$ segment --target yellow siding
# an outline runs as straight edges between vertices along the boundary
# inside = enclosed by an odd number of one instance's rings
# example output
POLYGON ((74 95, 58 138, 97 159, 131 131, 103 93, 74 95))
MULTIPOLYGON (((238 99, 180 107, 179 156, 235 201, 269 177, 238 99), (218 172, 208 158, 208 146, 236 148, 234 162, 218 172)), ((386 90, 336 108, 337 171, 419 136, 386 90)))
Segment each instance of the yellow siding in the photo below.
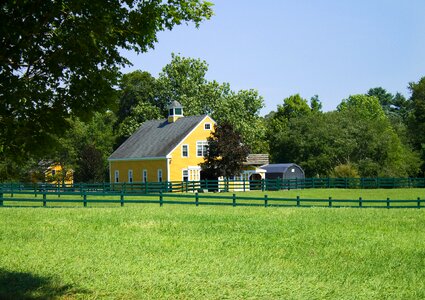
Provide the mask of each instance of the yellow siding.
MULTIPOLYGON (((60 164, 52 164, 52 165, 48 167, 48 168, 45 172, 45 176, 48 180, 54 178, 56 174, 57 175, 61 173, 62 173, 62 168, 60 164), (55 175, 52 174, 55 173, 55 175)), ((73 184, 73 170, 67 170, 67 173, 65 177, 65 184, 73 184)), ((50 182, 57 184, 62 182, 55 180, 54 180, 50 182)))
POLYGON ((182 181, 182 175, 183 169, 187 169, 189 167, 196 167, 205 160, 203 157, 197 157, 196 141, 206 141, 209 136, 213 130, 214 126, 214 122, 208 115, 184 140, 180 142, 177 146, 170 154, 171 159, 170 164, 170 181, 182 181), (187 144, 189 147, 189 157, 182 157, 182 145, 187 144), (211 124, 210 130, 203 129, 206 122, 211 124))
POLYGON ((110 178, 111 182, 115 182, 115 171, 118 170, 119 172, 119 182, 129 182, 128 175, 128 171, 131 170, 133 171, 133 182, 143 182, 142 178, 143 170, 147 170, 148 182, 158 182, 158 169, 162 169, 162 175, 163 181, 167 181, 167 161, 164 157, 164 159, 150 160, 126 161, 110 161, 110 178))

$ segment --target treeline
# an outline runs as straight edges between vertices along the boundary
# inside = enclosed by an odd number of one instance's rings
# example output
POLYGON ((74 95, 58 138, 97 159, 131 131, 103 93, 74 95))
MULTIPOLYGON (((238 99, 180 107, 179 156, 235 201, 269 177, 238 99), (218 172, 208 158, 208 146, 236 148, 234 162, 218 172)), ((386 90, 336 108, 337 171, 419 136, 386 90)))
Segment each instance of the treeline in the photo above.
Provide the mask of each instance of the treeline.
POLYGON ((66 170, 73 170, 75 182, 94 182, 109 181, 107 157, 146 120, 166 118, 167 114, 167 103, 171 100, 178 100, 183 106, 185 115, 209 114, 219 123, 230 123, 241 134, 245 144, 249 146, 252 153, 269 153, 272 163, 294 162, 303 167, 308 177, 317 176, 350 177, 392 177, 423 176, 425 168, 425 77, 414 83, 409 84, 410 95, 407 99, 399 93, 393 95, 380 87, 371 89, 364 94, 350 96, 343 100, 335 111, 323 112, 318 95, 308 101, 299 95, 293 95, 287 98, 273 111, 263 118, 259 112, 264 106, 264 100, 255 89, 233 91, 229 84, 206 79, 208 64, 202 60, 172 55, 171 61, 156 78, 147 72, 137 71, 123 75, 115 92, 111 94, 111 105, 96 113, 91 120, 85 121, 75 117, 67 119, 68 129, 56 134, 52 139, 57 142, 46 144, 43 154, 35 153, 24 160, 17 160, 12 156, 4 157, 0 164, 0 181, 43 181, 45 166, 53 162, 59 163, 64 171, 49 180, 66 180, 66 170))
POLYGON ((414 96, 418 88, 425 89, 425 77, 417 84, 409 84, 413 96, 407 100, 400 94, 392 95, 382 88, 372 88, 366 94, 350 96, 342 101, 335 111, 322 112, 317 97, 313 98, 310 107, 306 100, 297 95, 284 99, 284 103, 278 106, 277 111, 270 113, 265 120, 267 124, 267 137, 270 147, 270 154, 274 162, 295 162, 303 167, 308 177, 322 176, 341 177, 408 177, 423 176, 424 169, 423 127, 416 116, 421 102, 425 102, 425 97, 420 101, 414 96))

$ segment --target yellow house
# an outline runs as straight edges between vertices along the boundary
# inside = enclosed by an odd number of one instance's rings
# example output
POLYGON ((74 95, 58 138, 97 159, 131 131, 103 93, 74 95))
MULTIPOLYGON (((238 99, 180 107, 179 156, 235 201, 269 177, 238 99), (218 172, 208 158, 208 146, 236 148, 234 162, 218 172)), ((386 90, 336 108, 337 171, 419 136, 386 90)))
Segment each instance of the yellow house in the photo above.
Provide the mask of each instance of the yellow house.
POLYGON ((62 166, 58 163, 51 163, 44 172, 45 180, 52 183, 57 184, 62 183, 62 182, 66 184, 73 184, 73 171, 72 169, 68 170, 66 170, 66 174, 63 174, 63 170, 62 166))
POLYGON ((109 157, 110 181, 116 183, 178 181, 201 181, 201 169, 199 165, 204 161, 204 154, 207 148, 207 140, 214 128, 215 121, 207 115, 184 117, 182 105, 174 100, 168 107, 169 111, 168 119, 147 121, 132 135, 109 157))

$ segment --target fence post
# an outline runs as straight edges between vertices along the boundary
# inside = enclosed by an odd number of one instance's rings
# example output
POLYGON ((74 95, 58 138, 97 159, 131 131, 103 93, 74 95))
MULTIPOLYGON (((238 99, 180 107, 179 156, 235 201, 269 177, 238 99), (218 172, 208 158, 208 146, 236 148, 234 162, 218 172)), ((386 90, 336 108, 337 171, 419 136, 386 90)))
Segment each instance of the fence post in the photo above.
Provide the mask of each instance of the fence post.
POLYGON ((47 203, 46 198, 46 191, 43 191, 43 207, 45 207, 47 203))
POLYGON ((121 190, 120 201, 120 206, 123 207, 124 205, 124 194, 123 190, 121 190))
POLYGON ((1 187, 0 190, 0 206, 3 206, 3 191, 1 187))
POLYGON ((391 198, 387 197, 387 203, 386 201, 387 205, 387 208, 390 208, 390 199, 391 198))
POLYGON ((233 194, 232 199, 232 204, 234 208, 236 205, 236 194, 233 194))
POLYGON ((195 194, 195 202, 196 206, 199 206, 199 196, 197 191, 195 194))
POLYGON ((264 206, 267 207, 268 205, 268 195, 264 195, 264 206))
POLYGON ((421 206, 421 201, 419 196, 417 199, 417 207, 420 208, 421 206))
POLYGON ((86 207, 87 207, 87 196, 86 192, 84 192, 83 197, 83 206, 86 207))
POLYGON ((300 196, 296 196, 297 202, 297 207, 300 207, 300 196))
POLYGON ((329 197, 329 207, 332 207, 332 197, 329 197))
POLYGON ((363 203, 362 197, 359 197, 359 207, 362 207, 363 205, 363 204, 362 201, 363 203))
POLYGON ((160 207, 164 206, 163 205, 163 196, 162 191, 160 191, 159 196, 160 207))

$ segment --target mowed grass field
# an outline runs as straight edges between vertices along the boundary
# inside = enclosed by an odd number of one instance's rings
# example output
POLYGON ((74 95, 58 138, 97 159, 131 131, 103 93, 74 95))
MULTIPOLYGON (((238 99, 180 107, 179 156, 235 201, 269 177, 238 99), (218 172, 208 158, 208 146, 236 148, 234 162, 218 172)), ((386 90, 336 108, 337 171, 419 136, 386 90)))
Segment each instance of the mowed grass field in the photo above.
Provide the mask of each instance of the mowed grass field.
MULTIPOLYGON (((117 204, 112 207, 63 207, 59 208, 5 207, 0 209, 0 299, 425 299, 425 209, 387 209, 235 207, 178 205, 137 204, 121 207, 117 204)), ((322 198, 321 194, 334 197, 343 190, 299 190, 279 192, 288 194, 316 193, 304 197, 322 198)), ((401 199, 418 197, 423 190, 414 191, 407 189, 401 199)), ((386 194, 395 190, 380 190, 368 197, 397 197, 386 194)), ((359 190, 350 190, 354 194, 368 198, 359 190)))
MULTIPOLYGON (((425 200, 425 189, 415 188, 398 189, 303 189, 272 191, 261 191, 206 193, 199 193, 199 205, 207 204, 224 203, 228 205, 232 205, 232 195, 235 194, 237 199, 236 204, 249 204, 264 205, 264 196, 267 195, 269 200, 268 205, 282 205, 293 206, 297 205, 296 198, 299 197, 301 206, 317 206, 319 207, 328 206, 329 196, 334 200, 352 200, 352 202, 334 202, 332 206, 351 206, 358 207, 360 197, 365 201, 363 206, 383 207, 387 207, 386 199, 395 200, 415 200, 407 202, 398 202, 390 203, 391 207, 409 206, 413 207, 417 206, 417 199, 425 200), (367 202, 367 200, 380 200, 385 202, 367 202), (324 201, 307 201, 310 199, 321 199, 324 201), (287 200, 278 200, 283 198, 287 200)), ((83 194, 77 193, 73 195, 63 195, 47 194, 47 206, 65 207, 74 206, 83 206, 83 194), (71 200, 76 202, 65 202, 71 200)), ((2 194, 10 200, 4 202, 4 206, 42 206, 43 202, 42 195, 34 196, 34 194, 23 194, 15 193, 11 199, 9 193, 2 194), (31 199, 36 201, 15 201, 13 200, 31 199)), ((120 195, 104 195, 90 194, 86 197, 88 201, 87 206, 114 207, 120 206, 120 195)), ((179 202, 187 202, 195 205, 195 193, 173 193, 173 194, 163 194, 164 205, 169 205, 166 201, 179 202)), ((133 200, 139 200, 159 202, 159 194, 144 195, 136 196, 131 194, 125 195, 125 206, 133 206, 146 205, 142 203, 132 203, 133 200)), ((420 203, 421 207, 425 207, 425 203, 420 203)))

